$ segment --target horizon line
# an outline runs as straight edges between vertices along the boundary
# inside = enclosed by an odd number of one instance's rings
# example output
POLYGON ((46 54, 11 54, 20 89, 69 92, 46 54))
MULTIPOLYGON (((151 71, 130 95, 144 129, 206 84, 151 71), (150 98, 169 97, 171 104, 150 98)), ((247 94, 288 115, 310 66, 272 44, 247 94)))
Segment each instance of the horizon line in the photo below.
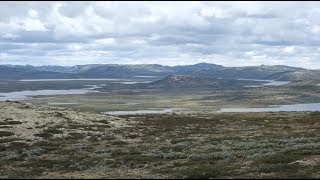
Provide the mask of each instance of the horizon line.
MULTIPOLYGON (((238 66, 225 66, 220 64, 204 62, 199 62, 201 63, 190 64, 172 65, 168 65, 149 63, 151 64, 145 63, 147 64, 135 64, 129 63, 125 64, 125 63, 120 64, 110 63, 106 63, 88 64, 84 64, 66 65, 36 65, 24 64, 26 65, 18 64, 0 64, 0 66, 30 66, 34 67, 51 66, 69 67, 79 66, 94 65, 117 65, 121 66, 132 65, 156 65, 172 67, 183 66, 190 66, 200 64, 205 64, 221 66, 226 67, 231 67, 229 68, 236 67, 251 67, 268 66, 284 66, 296 68, 310 69, 308 68, 307 68, 299 66, 294 66, 281 64, 269 65, 262 64, 258 65, 254 65, 238 66)), ((312 70, 317 70, 315 69, 314 69, 312 70)))

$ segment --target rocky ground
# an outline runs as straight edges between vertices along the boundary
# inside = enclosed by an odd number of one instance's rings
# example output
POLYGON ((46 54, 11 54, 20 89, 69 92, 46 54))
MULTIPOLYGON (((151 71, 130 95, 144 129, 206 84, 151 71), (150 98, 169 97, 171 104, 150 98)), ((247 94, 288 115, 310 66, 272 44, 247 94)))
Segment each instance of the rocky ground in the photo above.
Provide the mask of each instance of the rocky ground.
POLYGON ((0 102, 0 178, 7 178, 320 178, 320 112, 239 113, 218 113, 206 114, 202 113, 122 116, 117 117, 57 107, 27 105, 21 102, 0 102))

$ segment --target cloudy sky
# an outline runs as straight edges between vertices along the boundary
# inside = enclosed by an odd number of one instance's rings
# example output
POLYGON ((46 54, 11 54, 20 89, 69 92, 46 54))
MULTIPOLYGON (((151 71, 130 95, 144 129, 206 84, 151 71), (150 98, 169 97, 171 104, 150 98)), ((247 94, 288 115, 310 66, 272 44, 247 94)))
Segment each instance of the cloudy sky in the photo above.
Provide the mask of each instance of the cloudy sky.
POLYGON ((0 2, 0 64, 67 65, 100 63, 127 64, 154 64, 172 65, 193 64, 201 62, 215 63, 227 66, 268 65, 280 64, 310 68, 320 69, 320 2, 0 2))

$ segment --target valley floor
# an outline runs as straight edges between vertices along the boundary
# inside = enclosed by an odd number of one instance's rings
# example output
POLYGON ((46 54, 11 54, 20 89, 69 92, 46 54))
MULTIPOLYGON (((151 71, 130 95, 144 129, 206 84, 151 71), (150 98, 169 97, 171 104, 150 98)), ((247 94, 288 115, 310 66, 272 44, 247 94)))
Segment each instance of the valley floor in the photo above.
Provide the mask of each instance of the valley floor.
POLYGON ((192 113, 144 115, 108 116, 92 112, 80 111, 64 108, 39 105, 29 105, 18 102, 6 101, 8 102, 0 102, 0 178, 320 178, 320 112, 290 112, 230 113, 192 113))

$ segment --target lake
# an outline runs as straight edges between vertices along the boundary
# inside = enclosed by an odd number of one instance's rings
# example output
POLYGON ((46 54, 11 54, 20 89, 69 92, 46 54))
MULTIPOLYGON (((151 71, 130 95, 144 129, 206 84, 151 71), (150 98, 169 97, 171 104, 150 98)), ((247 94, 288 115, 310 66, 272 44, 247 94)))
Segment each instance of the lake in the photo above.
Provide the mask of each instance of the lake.
POLYGON ((77 79, 22 79, 18 81, 22 81, 29 82, 40 81, 119 81, 123 79, 119 79, 103 78, 79 78, 77 79))
POLYGON ((167 108, 165 109, 152 109, 144 110, 128 111, 111 111, 103 112, 103 114, 114 115, 129 115, 146 114, 154 114, 171 113, 175 111, 173 110, 182 110, 186 108, 167 108))
POLYGON ((137 77, 150 78, 158 78, 160 76, 135 76, 133 77, 137 77))
POLYGON ((243 79, 241 78, 236 80, 248 80, 255 81, 266 82, 266 83, 259 85, 254 85, 244 86, 247 87, 255 87, 270 86, 279 86, 287 84, 291 82, 292 81, 285 81, 269 80, 253 79, 243 79))
POLYGON ((42 90, 24 91, 17 91, 6 93, 0 93, 0 101, 11 100, 24 100, 28 99, 33 96, 42 96, 59 95, 78 94, 84 94, 92 92, 100 92, 93 89, 99 88, 99 86, 95 85, 85 85, 89 87, 87 88, 78 89, 60 90, 42 90))
MULTIPOLYGON (((45 96, 58 95, 79 94, 84 94, 94 92, 100 92, 95 89, 101 88, 102 86, 106 86, 106 84, 102 84, 98 85, 92 84, 94 85, 83 85, 89 87, 87 88, 76 89, 58 90, 49 90, 51 89, 36 90, 16 91, 5 93, 0 93, 0 101, 11 100, 25 100, 30 98, 34 96, 45 96)), ((103 78, 79 78, 77 79, 22 79, 18 81, 29 82, 38 82, 59 81, 112 81, 112 83, 130 84, 143 83, 148 83, 153 81, 144 81, 146 80, 138 81, 133 81, 130 79, 125 79, 103 78)), ((145 76, 146 77, 150 78, 153 76, 145 76)), ((144 77, 144 76, 140 76, 140 77, 144 77)))
MULTIPOLYGON (((29 82, 39 82, 56 81, 112 81, 112 83, 129 84, 145 83, 149 83, 153 81, 133 81, 129 79, 121 79, 103 78, 80 78, 76 79, 23 79, 18 81, 29 82)), ((151 78, 151 76, 134 76, 136 77, 140 77, 149 78, 147 77, 151 78)), ((154 77, 156 77, 155 75, 154 77)))
POLYGON ((71 105, 78 104, 80 103, 75 103, 61 102, 49 102, 48 105, 71 105))
POLYGON ((153 81, 140 81, 142 82, 134 81, 127 81, 125 82, 119 82, 117 83, 124 84, 131 84, 144 83, 149 83, 153 81))
POLYGON ((216 112, 270 112, 289 111, 320 111, 320 103, 304 103, 306 104, 302 104, 284 105, 276 105, 270 106, 266 108, 223 108, 216 112))

